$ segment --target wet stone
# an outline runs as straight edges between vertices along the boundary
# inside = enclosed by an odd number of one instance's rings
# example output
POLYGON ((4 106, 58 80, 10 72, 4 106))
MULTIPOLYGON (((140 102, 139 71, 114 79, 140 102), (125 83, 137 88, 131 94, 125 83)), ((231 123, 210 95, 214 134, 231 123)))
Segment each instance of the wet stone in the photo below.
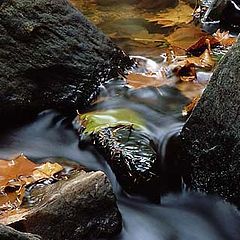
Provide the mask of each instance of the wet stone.
POLYGON ((238 41, 229 51, 222 60, 217 68, 214 72, 212 77, 198 104, 190 117, 184 126, 181 134, 182 144, 184 151, 182 159, 185 159, 185 172, 187 179, 187 184, 195 190, 218 195, 230 202, 240 206, 240 150, 240 83, 240 41, 238 41))
POLYGON ((117 179, 126 192, 134 194, 140 194, 154 200, 160 199, 160 168, 158 156, 155 150, 154 144, 149 135, 137 129, 130 125, 127 126, 120 126, 105 128, 94 134, 92 140, 99 151, 103 153, 116 176, 117 179))
POLYGON ((19 214, 11 215, 6 218, 4 223, 18 230, 40 235, 45 240, 57 240, 61 239, 68 240, 78 240, 106 238, 110 238, 119 233, 122 227, 122 221, 121 216, 116 204, 116 200, 109 181, 104 173, 99 171, 95 172, 88 172, 83 171, 73 174, 68 180, 61 180, 51 185, 36 189, 31 194, 39 199, 38 203, 36 202, 34 206, 27 211, 20 212, 19 214))
POLYGON ((0 2, 1 6, 0 19, 0 95, 0 101, 1 107, 0 111, 1 119, 13 121, 19 120, 16 115, 21 114, 21 118, 27 117, 46 109, 55 109, 68 113, 86 107, 96 94, 100 83, 112 77, 116 76, 132 63, 128 57, 108 38, 92 24, 75 8, 66 0, 55 0, 51 1, 41 0, 5 0, 0 2))
POLYGON ((21 232, 17 231, 14 229, 10 227, 0 224, 0 239, 3 240, 39 240, 43 239, 39 236, 31 234, 21 232))

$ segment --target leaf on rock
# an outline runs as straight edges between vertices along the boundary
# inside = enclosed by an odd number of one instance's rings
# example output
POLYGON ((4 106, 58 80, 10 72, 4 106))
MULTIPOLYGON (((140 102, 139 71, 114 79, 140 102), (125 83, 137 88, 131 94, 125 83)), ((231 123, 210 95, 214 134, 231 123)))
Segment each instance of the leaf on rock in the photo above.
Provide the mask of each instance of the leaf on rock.
POLYGON ((90 134, 95 133, 99 131, 104 128, 111 127, 113 127, 121 125, 127 126, 129 125, 133 125, 138 128, 144 128, 145 124, 145 122, 139 115, 139 114, 134 111, 130 109, 126 109, 122 108, 120 109, 116 109, 97 111, 87 113, 83 114, 79 114, 75 120, 74 123, 79 130, 83 131, 84 134, 90 134))
POLYGON ((53 163, 47 163, 39 165, 32 162, 26 157, 22 154, 17 157, 11 160, 0 160, 0 170, 1 168, 0 177, 0 213, 3 211, 12 210, 18 208, 22 204, 22 200, 24 196, 25 192, 25 187, 30 184, 42 179, 53 177, 54 174, 59 172, 63 170, 62 166, 56 163, 52 164, 53 163))
POLYGON ((188 23, 192 21, 193 19, 193 10, 190 6, 185 3, 181 1, 180 2, 177 7, 166 10, 166 12, 160 12, 160 13, 155 15, 155 16, 150 17, 146 17, 144 18, 150 22, 155 22, 158 24, 164 25, 162 26, 165 27, 169 27, 185 23, 188 23))

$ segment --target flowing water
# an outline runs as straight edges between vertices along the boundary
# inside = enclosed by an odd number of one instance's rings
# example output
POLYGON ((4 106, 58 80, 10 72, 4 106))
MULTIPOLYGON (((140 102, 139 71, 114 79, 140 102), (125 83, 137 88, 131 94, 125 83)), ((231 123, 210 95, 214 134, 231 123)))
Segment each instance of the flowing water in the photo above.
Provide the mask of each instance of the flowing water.
MULTIPOLYGON (((113 239, 120 240, 240 240, 240 215, 236 208, 215 196, 209 196, 189 191, 182 182, 182 175, 179 164, 174 165, 175 157, 175 149, 174 140, 179 133, 186 119, 182 115, 182 109, 190 100, 174 86, 151 87, 139 89, 128 88, 121 79, 110 81, 101 87, 100 97, 98 103, 92 105, 88 110, 127 108, 131 109, 138 113, 145 119, 148 132, 156 144, 158 153, 161 157, 161 164, 168 167, 175 166, 172 177, 172 181, 181 181, 178 189, 162 197, 161 204, 152 203, 140 197, 128 195, 122 190, 109 166, 104 159, 92 145, 85 148, 79 148, 79 136, 73 128, 71 118, 63 116, 56 112, 49 110, 40 113, 35 120, 25 125, 7 130, 0 137, 0 158, 9 158, 16 154, 23 153, 31 159, 40 162, 53 157, 57 159, 66 158, 72 162, 79 163, 92 170, 103 170, 108 176, 112 183, 113 189, 116 194, 119 208, 123 217, 123 229, 119 236, 113 239)), ((158 50, 162 45, 155 46, 144 50, 140 53, 142 47, 132 48, 130 52, 135 55, 141 54, 141 56, 148 57, 154 52, 151 58, 156 67, 162 60, 158 50)), ((136 25, 142 25, 142 21, 138 20, 136 25)), ((126 44, 126 38, 121 44, 126 44)), ((190 90, 195 91, 193 86, 190 90)), ((189 91, 188 87, 184 93, 189 91)))

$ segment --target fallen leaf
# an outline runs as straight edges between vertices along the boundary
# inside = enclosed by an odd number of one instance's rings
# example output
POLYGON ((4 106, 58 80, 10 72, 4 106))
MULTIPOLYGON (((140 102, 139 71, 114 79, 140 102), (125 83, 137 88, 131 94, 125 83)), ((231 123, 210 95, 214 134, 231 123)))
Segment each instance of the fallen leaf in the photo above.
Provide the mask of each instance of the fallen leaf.
POLYGON ((232 37, 229 35, 229 31, 225 31, 221 32, 219 28, 213 35, 216 40, 219 41, 220 44, 225 47, 230 46, 231 46, 235 43, 236 43, 237 40, 236 37, 232 37))
POLYGON ((199 100, 200 100, 200 96, 195 96, 197 97, 194 97, 192 101, 187 105, 186 105, 182 111, 182 115, 185 116, 189 115, 193 110, 196 106, 199 100))
POLYGON ((132 87, 136 89, 146 87, 152 86, 155 87, 159 87, 167 82, 166 81, 162 76, 160 78, 158 75, 154 74, 147 74, 135 73, 131 73, 126 76, 126 78, 127 84, 132 87))
POLYGON ((180 48, 186 50, 188 49, 195 44, 202 38, 208 36, 208 34, 204 32, 199 28, 194 26, 188 26, 190 27, 185 27, 179 28, 167 37, 166 38, 166 39, 169 43, 171 46, 180 48))
POLYGON ((203 53, 206 49, 210 49, 210 48, 215 46, 219 44, 219 40, 209 35, 208 35, 201 37, 198 41, 186 49, 187 52, 192 54, 196 56, 198 56, 203 53))
POLYGON ((193 19, 193 9, 188 5, 182 1, 180 1, 178 5, 175 8, 167 9, 166 12, 161 12, 158 14, 149 18, 148 17, 144 18, 150 22, 155 22, 158 24, 164 25, 162 26, 165 27, 169 27, 185 23, 188 23, 192 21, 193 19))
POLYGON ((174 69, 174 71, 177 77, 179 77, 181 81, 188 82, 195 80, 196 80, 197 76, 196 73, 195 64, 193 63, 189 63, 191 62, 186 61, 186 64, 183 66, 179 66, 174 69))
MULTIPOLYGON (((185 59, 176 63, 175 65, 177 65, 172 69, 178 68, 182 68, 187 65, 190 64, 194 64, 196 68, 202 68, 206 70, 212 70, 216 63, 213 59, 209 50, 210 49, 206 49, 199 57, 192 56, 194 57, 188 57, 185 59)), ((176 73, 176 70, 175 71, 176 73)))
POLYGON ((54 174, 59 172, 63 170, 62 166, 56 163, 52 164, 53 163, 47 163, 39 165, 32 162, 26 157, 22 154, 17 157, 11 160, 0 160, 0 166, 1 170, 0 177, 0 214, 2 211, 6 211, 18 208, 21 204, 25 193, 25 187, 30 184, 42 179, 53 177, 54 174))

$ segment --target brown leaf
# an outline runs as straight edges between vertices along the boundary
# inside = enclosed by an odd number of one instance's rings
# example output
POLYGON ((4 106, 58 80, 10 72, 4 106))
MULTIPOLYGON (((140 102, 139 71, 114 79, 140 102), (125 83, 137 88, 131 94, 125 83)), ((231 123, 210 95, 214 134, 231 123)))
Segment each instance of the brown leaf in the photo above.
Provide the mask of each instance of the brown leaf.
POLYGON ((181 81, 189 82, 195 80, 197 77, 196 73, 195 66, 194 64, 187 61, 185 62, 187 63, 183 66, 179 66, 174 69, 174 73, 179 77, 181 81))
POLYGON ((208 35, 201 37, 198 41, 186 49, 187 52, 192 54, 195 55, 199 56, 199 52, 200 54, 202 53, 208 48, 214 47, 215 46, 219 44, 219 41, 215 38, 209 35, 208 35))
POLYGON ((169 27, 185 23, 188 23, 192 21, 193 19, 193 9, 188 5, 182 1, 180 1, 180 3, 175 8, 167 9, 166 12, 162 12, 151 17, 146 17, 144 18, 150 22, 155 22, 158 24, 164 25, 162 26, 165 27, 169 27))
POLYGON ((200 99, 200 96, 195 96, 197 97, 194 97, 192 101, 187 105, 186 105, 182 111, 182 115, 185 116, 189 115, 193 110, 197 104, 200 99))
POLYGON ((235 43, 237 39, 235 37, 231 37, 229 34, 229 31, 225 31, 221 32, 219 28, 216 33, 213 34, 214 38, 218 41, 219 41, 220 44, 225 47, 230 46, 231 46, 235 43))
POLYGON ((52 177, 54 174, 63 170, 62 166, 56 163, 52 164, 53 163, 47 163, 39 165, 32 162, 23 155, 21 155, 11 160, 0 160, 0 167, 1 171, 0 176, 0 212, 3 211, 10 210, 18 208, 21 204, 25 193, 25 186, 29 184, 33 183, 39 180, 52 177))
POLYGON ((203 68, 207 70, 212 70, 216 63, 213 59, 209 50, 210 49, 206 49, 199 57, 189 57, 185 60, 179 63, 179 65, 185 65, 188 61, 188 63, 193 64, 198 68, 203 68))
POLYGON ((130 85, 132 87, 138 89, 136 88, 150 87, 148 86, 158 87, 166 83, 166 80, 162 74, 160 76, 155 74, 145 74, 135 73, 131 73, 127 75, 126 80, 129 86, 130 85))
POLYGON ((166 38, 166 39, 173 47, 177 47, 186 50, 188 49, 195 44, 202 38, 208 36, 208 34, 207 34, 201 30, 200 29, 200 28, 193 26, 188 26, 190 27, 185 27, 179 28, 174 32, 167 37, 166 38))

